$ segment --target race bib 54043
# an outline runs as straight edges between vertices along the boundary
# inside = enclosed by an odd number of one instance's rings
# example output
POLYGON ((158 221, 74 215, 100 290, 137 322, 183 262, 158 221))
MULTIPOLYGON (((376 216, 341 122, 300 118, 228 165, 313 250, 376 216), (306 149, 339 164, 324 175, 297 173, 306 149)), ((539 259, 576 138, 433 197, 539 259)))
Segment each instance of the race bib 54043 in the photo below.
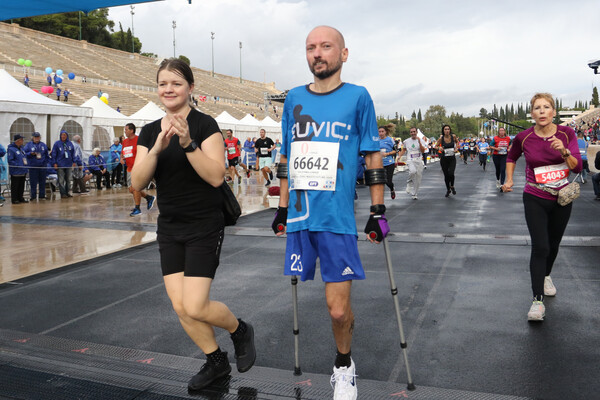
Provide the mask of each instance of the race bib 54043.
POLYGON ((562 163, 554 165, 538 167, 534 169, 535 179, 538 184, 542 184, 548 187, 553 188, 557 188, 566 185, 568 182, 569 169, 566 163, 562 163))
POLYGON ((289 185, 291 190, 313 190, 334 191, 336 186, 336 180, 339 149, 339 143, 303 141, 291 143, 291 156, 288 162, 288 166, 290 177, 289 185))

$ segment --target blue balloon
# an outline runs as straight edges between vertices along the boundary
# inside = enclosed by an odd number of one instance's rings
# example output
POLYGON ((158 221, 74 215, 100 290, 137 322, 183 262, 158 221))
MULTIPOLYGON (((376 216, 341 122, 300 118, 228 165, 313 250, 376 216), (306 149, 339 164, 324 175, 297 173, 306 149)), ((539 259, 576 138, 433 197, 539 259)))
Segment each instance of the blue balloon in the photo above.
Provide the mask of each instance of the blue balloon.
POLYGON ((53 71, 51 67, 47 67, 45 70, 46 73, 49 74, 53 72, 51 71, 53 71))
POLYGON ((71 73, 68 74, 68 78, 71 80, 75 78, 75 74, 71 72, 71 73))
POLYGON ((59 76, 55 77, 55 81, 58 85, 59 84, 63 82, 63 79, 60 77, 59 76))
POLYGON ((56 72, 57 75, 61 76, 63 75, 63 71, 60 69, 59 68, 56 72))

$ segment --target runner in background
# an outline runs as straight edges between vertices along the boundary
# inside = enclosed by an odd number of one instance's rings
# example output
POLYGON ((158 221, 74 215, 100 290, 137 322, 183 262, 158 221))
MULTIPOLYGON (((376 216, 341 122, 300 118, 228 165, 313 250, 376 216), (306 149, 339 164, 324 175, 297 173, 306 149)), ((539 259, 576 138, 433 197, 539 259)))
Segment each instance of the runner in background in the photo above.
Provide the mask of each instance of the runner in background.
POLYGON ((506 163, 508 151, 511 143, 511 139, 506 134, 505 128, 500 127, 498 131, 498 135, 494 137, 490 146, 493 151, 492 158, 494 163, 496 175, 496 184, 498 190, 505 183, 506 171, 506 163))
POLYGON ((399 155, 401 158, 406 153, 406 162, 409 172, 407 183, 406 192, 412 196, 413 200, 418 200, 418 192, 422 177, 424 166, 422 159, 422 154, 424 153, 425 145, 422 140, 418 137, 418 133, 416 127, 410 127, 410 138, 406 139, 403 143, 402 149, 399 155))
POLYGON ((396 197, 393 180, 394 172, 396 165, 396 156, 398 152, 395 141, 391 136, 391 134, 395 129, 395 124, 389 124, 384 126, 380 126, 378 130, 379 138, 380 150, 383 161, 383 166, 386 172, 386 184, 390 190, 391 194, 391 199, 395 199, 396 197))

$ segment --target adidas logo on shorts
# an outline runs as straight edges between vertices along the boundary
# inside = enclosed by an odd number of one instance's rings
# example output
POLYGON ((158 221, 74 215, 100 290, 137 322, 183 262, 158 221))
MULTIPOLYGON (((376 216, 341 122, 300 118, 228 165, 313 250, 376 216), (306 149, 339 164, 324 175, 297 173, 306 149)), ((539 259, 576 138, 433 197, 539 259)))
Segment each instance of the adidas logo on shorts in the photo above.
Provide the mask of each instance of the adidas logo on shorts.
POLYGON ((354 271, 348 266, 347 266, 342 273, 342 276, 354 274, 354 271))

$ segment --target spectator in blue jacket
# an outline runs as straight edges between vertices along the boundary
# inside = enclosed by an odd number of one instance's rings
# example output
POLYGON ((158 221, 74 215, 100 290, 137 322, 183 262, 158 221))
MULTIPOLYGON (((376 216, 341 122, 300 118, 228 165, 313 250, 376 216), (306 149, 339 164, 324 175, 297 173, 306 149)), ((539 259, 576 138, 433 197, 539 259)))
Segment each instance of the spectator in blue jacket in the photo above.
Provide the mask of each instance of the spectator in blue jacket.
POLYGON ((9 172, 11 181, 11 198, 12 204, 26 203, 28 202, 24 197, 24 191, 27 172, 27 158, 23 149, 23 136, 16 134, 13 139, 13 143, 9 144, 7 151, 8 157, 9 172))
POLYGON ((45 194, 46 178, 47 172, 45 167, 47 166, 49 155, 49 150, 46 144, 42 142, 40 133, 34 132, 32 135, 32 140, 24 146, 24 151, 26 155, 29 167, 30 187, 30 200, 35 200, 38 194, 38 187, 39 189, 39 200, 46 200, 45 194))
POLYGON ((110 160, 112 165, 111 180, 111 184, 117 187, 121 187, 121 175, 122 171, 121 158, 122 146, 119 140, 116 136, 113 140, 113 143, 110 147, 110 160))
POLYGON ((74 167, 77 167, 76 159, 73 145, 69 139, 68 134, 64 129, 60 133, 60 139, 53 144, 51 155, 54 162, 54 167, 57 171, 58 177, 59 190, 62 198, 73 197, 69 193, 72 176, 72 171, 74 167))
POLYGON ((108 172, 106 162, 101 154, 99 148, 94 148, 92 154, 89 158, 88 165, 90 172, 96 176, 96 185, 98 190, 102 190, 102 176, 105 180, 106 189, 111 189, 110 177, 110 173, 108 172))
POLYGON ((60 101, 61 91, 61 89, 57 87, 56 89, 57 101, 60 101))
POLYGON ((1 183, 7 181, 7 168, 6 168, 4 156, 6 155, 6 149, 0 143, 0 206, 4 205, 5 199, 2 195, 2 192, 1 183))

